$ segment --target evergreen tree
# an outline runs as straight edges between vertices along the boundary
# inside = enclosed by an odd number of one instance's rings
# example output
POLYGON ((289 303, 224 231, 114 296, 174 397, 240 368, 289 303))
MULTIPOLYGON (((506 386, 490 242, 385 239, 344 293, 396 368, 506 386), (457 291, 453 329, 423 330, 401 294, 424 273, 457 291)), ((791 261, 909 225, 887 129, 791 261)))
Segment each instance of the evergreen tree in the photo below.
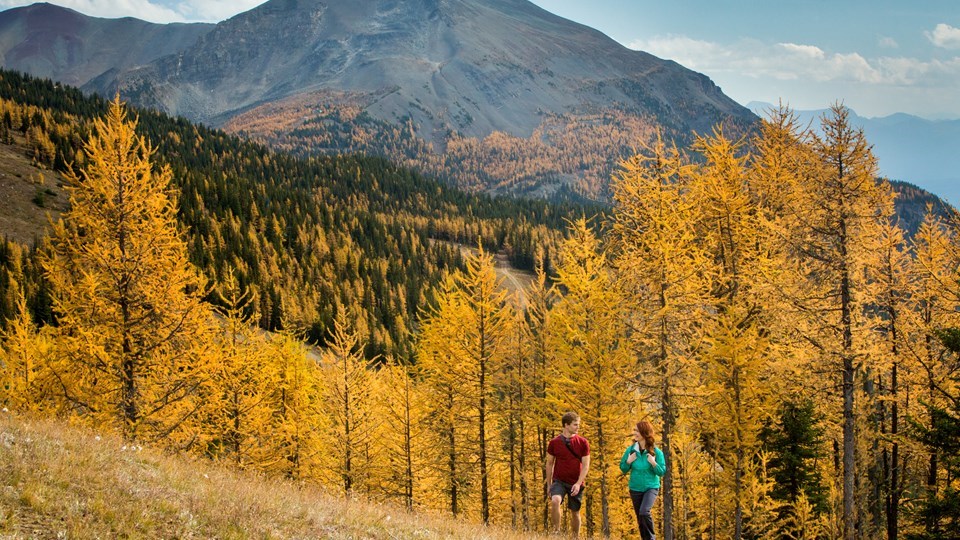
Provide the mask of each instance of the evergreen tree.
POLYGON ((917 519, 923 524, 923 532, 907 535, 912 540, 928 540, 954 538, 960 538, 960 376, 956 375, 958 365, 955 360, 960 353, 960 330, 953 328, 940 332, 941 340, 954 356, 955 367, 954 376, 943 385, 938 385, 937 390, 946 401, 946 406, 941 406, 931 403, 926 404, 930 420, 929 424, 916 421, 912 421, 917 439, 937 455, 945 473, 944 484, 940 490, 939 481, 934 489, 928 490, 918 509, 917 519))
POLYGON ((790 506, 803 496, 814 513, 827 512, 828 502, 820 471, 817 464, 818 460, 825 458, 823 447, 824 437, 823 429, 820 425, 821 420, 811 399, 796 401, 790 400, 782 404, 774 421, 763 428, 760 434, 760 439, 765 450, 769 456, 769 469, 776 482, 771 494, 773 498, 790 506))

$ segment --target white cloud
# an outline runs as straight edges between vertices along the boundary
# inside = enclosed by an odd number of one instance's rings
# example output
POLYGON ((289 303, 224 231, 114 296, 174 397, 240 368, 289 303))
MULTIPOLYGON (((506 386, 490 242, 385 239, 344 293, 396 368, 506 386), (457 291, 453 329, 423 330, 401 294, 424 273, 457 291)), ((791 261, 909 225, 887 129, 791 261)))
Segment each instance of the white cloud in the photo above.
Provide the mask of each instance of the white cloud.
POLYGON ((818 47, 810 45, 804 45, 789 43, 781 43, 777 45, 790 53, 794 53, 800 56, 815 59, 823 59, 825 55, 824 51, 818 47))
POLYGON ((219 22, 235 15, 249 10, 265 2, 267 0, 185 0, 176 4, 177 11, 183 14, 187 19, 192 21, 219 22))
POLYGON ((941 23, 936 26, 932 32, 925 32, 926 37, 936 46, 947 49, 960 49, 960 28, 956 28, 949 25, 941 23))
POLYGON ((880 36, 878 39, 878 46, 882 48, 889 49, 895 49, 899 48, 899 43, 893 38, 886 36, 880 36))
POLYGON ((857 112, 880 115, 901 112, 940 117, 945 111, 960 110, 960 99, 954 89, 960 84, 960 56, 948 59, 924 59, 890 56, 868 58, 857 52, 833 52, 814 45, 791 43, 766 43, 753 39, 745 39, 729 44, 724 44, 692 39, 682 35, 667 35, 633 42, 629 47, 674 60, 687 67, 710 76, 731 96, 745 103, 752 100, 776 101, 781 97, 797 106, 815 108, 827 106, 837 99, 845 99, 850 107, 864 106, 857 112))
POLYGON ((949 60, 923 60, 901 57, 884 57, 868 59, 856 52, 846 53, 827 52, 815 45, 788 43, 767 44, 754 40, 742 40, 732 44, 720 44, 673 35, 632 42, 629 47, 674 60, 689 68, 707 73, 732 73, 751 78, 770 78, 783 81, 796 80, 851 82, 875 85, 919 85, 956 84, 960 78, 960 57, 949 60))

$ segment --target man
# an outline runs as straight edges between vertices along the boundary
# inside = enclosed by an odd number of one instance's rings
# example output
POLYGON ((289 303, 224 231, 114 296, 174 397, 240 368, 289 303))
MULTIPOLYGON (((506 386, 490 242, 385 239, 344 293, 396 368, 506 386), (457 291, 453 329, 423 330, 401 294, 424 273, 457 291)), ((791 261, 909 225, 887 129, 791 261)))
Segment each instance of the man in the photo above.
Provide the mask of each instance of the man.
POLYGON ((561 504, 565 495, 571 514, 571 531, 574 538, 578 537, 581 524, 579 511, 582 503, 585 479, 589 469, 590 458, 588 441, 578 434, 581 422, 577 413, 567 411, 562 418, 562 432, 548 443, 545 471, 547 492, 550 499, 550 513, 553 529, 559 532, 561 516, 561 504))

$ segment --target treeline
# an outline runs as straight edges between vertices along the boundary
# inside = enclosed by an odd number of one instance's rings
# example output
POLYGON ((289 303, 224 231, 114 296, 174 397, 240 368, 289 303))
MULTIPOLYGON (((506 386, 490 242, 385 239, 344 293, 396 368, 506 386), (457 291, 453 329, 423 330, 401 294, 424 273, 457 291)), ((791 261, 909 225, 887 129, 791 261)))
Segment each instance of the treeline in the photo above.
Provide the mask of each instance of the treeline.
POLYGON ((624 162, 612 186, 616 204, 609 217, 574 219, 557 254, 554 280, 542 271, 526 293, 512 298, 500 285, 487 250, 446 271, 431 307, 419 318, 413 359, 365 357, 369 336, 358 313, 339 305, 324 349, 309 351, 288 330, 270 335, 256 331, 257 304, 228 267, 215 287, 217 317, 203 300, 205 285, 178 231, 172 169, 157 169, 117 102, 95 127, 80 176, 68 174, 72 203, 38 261, 49 280, 57 324, 37 328, 22 294, 3 340, 3 404, 13 409, 60 416, 242 467, 319 483, 332 489, 527 529, 545 529, 544 450, 564 410, 578 410, 593 451, 583 519, 590 536, 629 536, 635 527, 625 483, 617 469, 633 421, 650 417, 657 426, 668 463, 657 519, 663 538, 952 538, 960 534, 957 501, 960 410, 958 244, 956 224, 930 215, 909 242, 894 220, 891 186, 875 180, 876 164, 860 131, 852 129, 841 106, 824 118, 823 137, 802 130, 789 110, 774 110, 754 140, 752 153, 719 130, 688 148, 695 161, 660 141, 624 162))
MULTIPOLYGON (((628 111, 612 110, 594 114, 544 115, 543 123, 526 139, 496 131, 483 138, 466 137, 452 131, 434 147, 419 135, 409 119, 394 125, 375 119, 363 112, 359 103, 349 97, 312 94, 308 99, 293 98, 246 112, 227 122, 226 130, 260 140, 274 148, 300 155, 359 152, 386 156, 393 161, 451 181, 455 185, 470 192, 491 191, 556 200, 609 200, 609 178, 620 160, 630 154, 639 142, 650 140, 656 128, 651 120, 628 111), (623 155, 611 155, 611 148, 622 149, 623 155)), ((685 137, 684 133, 672 132, 672 136, 685 137)))
MULTIPOLYGON (((231 271, 241 290, 249 293, 259 315, 256 322, 263 329, 304 328, 311 342, 324 343, 330 336, 334 315, 340 307, 359 314, 363 334, 369 336, 366 355, 412 356, 411 332, 419 309, 430 302, 432 292, 446 268, 463 265, 456 242, 505 253, 516 268, 532 269, 537 262, 550 268, 565 219, 586 212, 581 204, 554 204, 467 194, 374 157, 352 156, 298 158, 269 151, 262 146, 152 111, 138 111, 138 133, 156 145, 156 162, 170 165, 179 196, 178 217, 188 236, 190 258, 212 281, 221 281, 231 271)), ((103 100, 51 82, 9 72, 0 72, 0 103, 3 134, 19 133, 39 165, 61 171, 81 171, 86 159, 80 147, 91 132, 91 121, 107 111, 103 100)), ((49 306, 38 306, 37 321, 51 322, 49 306)), ((2 284, 6 305, 12 305, 13 290, 2 284)), ((32 273, 19 281, 37 283, 43 278, 32 273)), ((17 267, 27 270, 37 265, 21 259, 17 267)))

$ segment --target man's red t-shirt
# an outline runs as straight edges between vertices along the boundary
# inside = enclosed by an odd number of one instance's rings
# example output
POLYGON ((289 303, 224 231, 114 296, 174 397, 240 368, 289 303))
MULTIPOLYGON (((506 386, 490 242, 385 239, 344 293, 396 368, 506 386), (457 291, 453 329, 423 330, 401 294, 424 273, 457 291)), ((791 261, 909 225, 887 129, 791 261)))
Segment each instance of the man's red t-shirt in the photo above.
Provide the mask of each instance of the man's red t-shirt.
MULTIPOLYGON (((563 435, 558 435, 548 443, 547 453, 555 457, 555 462, 553 475, 553 479, 557 480, 570 484, 576 483, 579 479, 581 468, 581 461, 576 457, 571 452, 564 443, 562 439, 563 435)), ((569 439, 570 446, 575 453, 581 457, 589 455, 589 443, 585 438, 577 434, 569 439)))

